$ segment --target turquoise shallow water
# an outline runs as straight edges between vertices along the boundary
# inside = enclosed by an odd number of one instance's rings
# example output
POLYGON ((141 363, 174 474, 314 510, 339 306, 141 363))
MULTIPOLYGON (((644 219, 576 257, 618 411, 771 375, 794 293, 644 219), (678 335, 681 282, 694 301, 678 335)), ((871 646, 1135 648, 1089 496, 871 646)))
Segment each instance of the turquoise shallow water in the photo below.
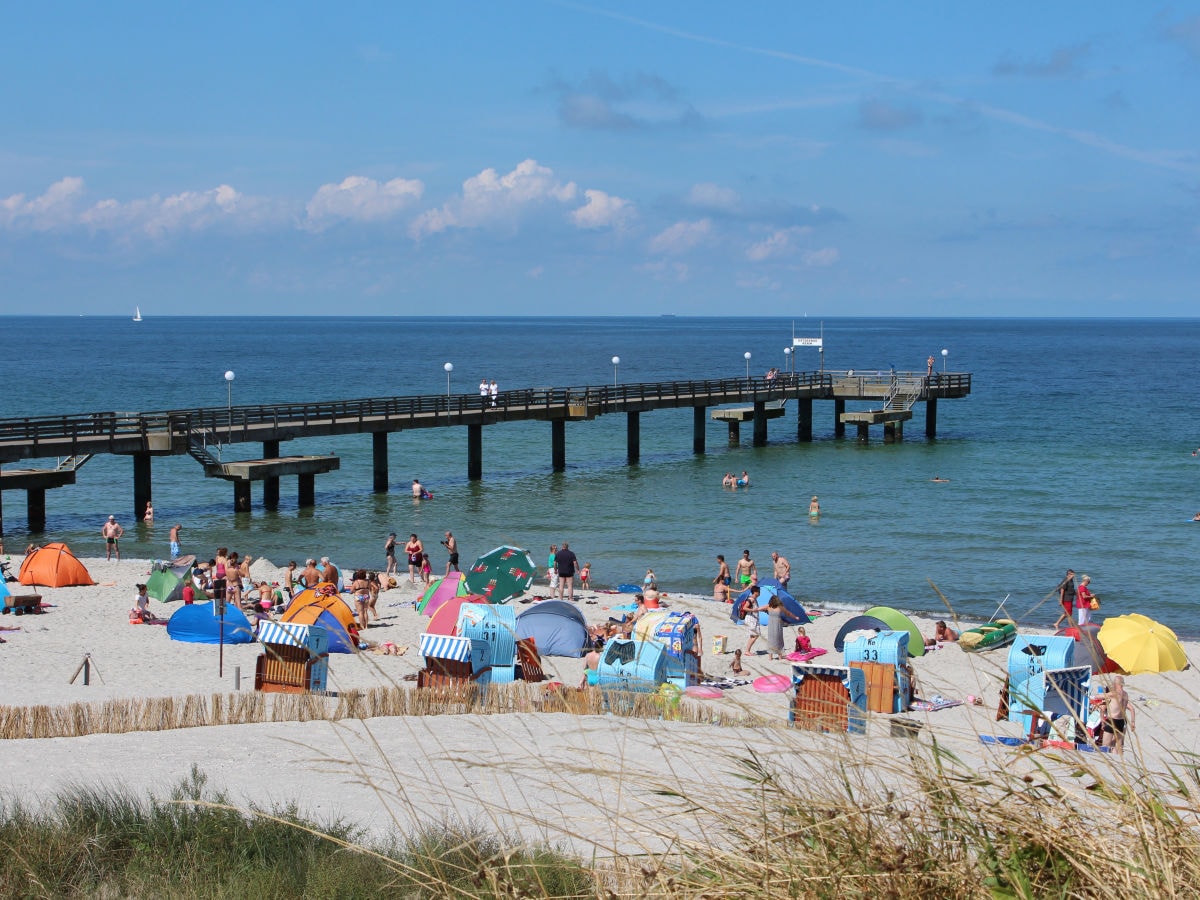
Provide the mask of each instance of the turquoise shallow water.
MULTIPOLYGON (((638 580, 651 565, 668 591, 708 592, 718 551, 732 561, 746 547, 765 569, 773 549, 791 558, 798 595, 809 605, 891 604, 921 611, 942 608, 931 580, 965 616, 988 616, 1007 594, 1009 611, 1022 615, 1052 590, 1067 566, 1091 574, 1106 614, 1143 611, 1190 635, 1198 634, 1191 597, 1200 527, 1188 521, 1200 505, 1194 390, 1200 320, 826 319, 826 368, 924 370, 927 355, 975 378, 972 396, 939 405, 937 440, 925 440, 922 406, 898 446, 833 438, 833 403, 816 403, 815 441, 797 444, 793 417, 771 421, 767 447, 728 446, 722 423, 710 423, 705 456, 691 453, 691 410, 643 414, 641 463, 626 466, 624 416, 567 425, 567 472, 551 473, 549 424, 511 424, 484 429, 484 481, 467 482, 464 429, 393 434, 389 441, 393 493, 371 493, 371 444, 367 435, 290 442, 284 452, 337 452, 343 469, 317 479, 317 508, 296 510, 294 480, 283 480, 281 510, 248 514, 233 515, 231 487, 205 478, 190 457, 154 460, 156 526, 131 526, 132 462, 99 456, 80 471, 77 485, 48 493, 48 533, 32 540, 64 539, 83 556, 102 552, 97 529, 110 511, 126 523, 128 556, 163 556, 170 522, 185 523, 185 550, 209 555, 219 544, 277 561, 325 554, 346 565, 381 563, 384 535, 416 531, 433 547, 444 529, 454 530, 468 559, 502 542, 531 547, 540 561, 551 543, 568 539, 602 586, 638 580), (749 491, 722 491, 721 474, 746 469, 753 475, 749 491), (435 501, 413 504, 406 485, 416 475, 435 491, 435 501), (805 515, 809 496, 820 494, 823 513, 815 524, 805 515)), ((30 348, 38 363, 6 370, 0 416, 226 405, 225 369, 234 369, 233 404, 446 392, 445 361, 452 362, 451 390, 473 392, 481 377, 496 378, 502 389, 612 383, 614 354, 621 382, 744 375, 747 350, 753 374, 784 364, 791 337, 819 334, 816 320, 652 318, 608 319, 157 319, 145 308, 146 319, 0 317, 8 346, 30 348)), ((10 550, 28 542, 23 493, 3 496, 5 541, 10 550)), ((796 368, 818 369, 817 352, 801 350, 796 368)), ((1056 614, 1048 603, 1028 620, 1048 625, 1056 614)), ((259 445, 244 445, 233 456, 258 456, 259 445)))

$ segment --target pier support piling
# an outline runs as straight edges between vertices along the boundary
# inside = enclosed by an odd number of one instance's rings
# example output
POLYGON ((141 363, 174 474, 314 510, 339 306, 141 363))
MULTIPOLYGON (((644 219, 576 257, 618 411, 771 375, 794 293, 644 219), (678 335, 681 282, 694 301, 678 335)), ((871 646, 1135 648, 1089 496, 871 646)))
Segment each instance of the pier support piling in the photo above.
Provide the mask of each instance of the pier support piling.
POLYGON ((766 445, 768 440, 768 434, 766 410, 766 403, 763 401, 756 401, 753 406, 753 445, 757 447, 766 445))
POLYGON ((740 424, 733 418, 728 421, 728 443, 730 447, 736 447, 740 445, 740 424))
POLYGON ((845 399, 835 399, 834 404, 834 413, 835 427, 834 432, 836 437, 843 437, 845 434, 845 424, 841 418, 845 412, 845 399))
POLYGON ((309 508, 315 506, 315 474, 309 473, 302 473, 298 475, 298 506, 301 508, 309 508))
POLYGON ((705 454, 705 433, 707 417, 707 408, 702 406, 693 407, 693 452, 696 454, 705 454))
POLYGON ((134 481, 134 511, 135 521, 142 521, 147 504, 151 502, 152 494, 152 467, 150 454, 145 452, 133 453, 134 481))
POLYGON ((482 480, 482 424, 469 424, 467 428, 468 441, 467 464, 467 476, 469 480, 482 480))
POLYGON ((388 433, 382 431, 372 433, 373 481, 373 493, 387 493, 389 489, 388 440, 388 433))
POLYGON ((811 442, 813 438, 813 407, 811 398, 797 399, 797 441, 811 442))
POLYGON ((869 425, 865 422, 859 422, 857 425, 857 441, 860 443, 865 444, 869 442, 869 425))
MULTIPOLYGON (((280 496, 279 481, 278 477, 271 477, 263 479, 263 503, 264 509, 273 511, 278 509, 280 496)), ((280 440, 263 441, 263 457, 268 459, 278 458, 280 451, 280 440)))
POLYGON ((565 419, 555 419, 551 421, 552 429, 552 469, 556 472, 564 472, 566 467, 565 440, 565 419))
POLYGON ((884 422, 884 443, 886 444, 903 442, 903 421, 896 421, 894 422, 884 422))
POLYGON ((46 490, 39 488, 28 488, 27 493, 27 508, 28 528, 31 533, 40 533, 45 531, 46 523, 46 490))
POLYGON ((929 397, 926 402, 925 427, 925 434, 928 439, 936 438, 937 424, 937 397, 929 397))
POLYGON ((234 492, 234 512, 250 512, 252 507, 251 498, 251 482, 247 480, 233 480, 234 492))
POLYGON ((627 415, 627 462, 632 465, 638 463, 640 458, 640 413, 631 410, 627 415))

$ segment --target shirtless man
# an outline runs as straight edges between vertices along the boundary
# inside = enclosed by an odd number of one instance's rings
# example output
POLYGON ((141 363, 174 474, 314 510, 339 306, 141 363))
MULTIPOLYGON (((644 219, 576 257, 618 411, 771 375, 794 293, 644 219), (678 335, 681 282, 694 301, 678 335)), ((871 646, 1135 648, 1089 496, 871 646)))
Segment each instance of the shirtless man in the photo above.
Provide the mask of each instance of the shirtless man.
POLYGON ((459 569, 459 556, 458 547, 456 539, 450 531, 445 531, 445 538, 441 542, 446 548, 449 555, 445 573, 448 576, 452 569, 457 572, 459 569))
POLYGON ((117 561, 120 561, 119 539, 123 536, 124 532, 123 528, 117 522, 114 516, 110 515, 107 521, 102 527, 101 533, 106 542, 106 560, 109 560, 115 551, 117 561))
POLYGON ((181 529, 181 524, 174 524, 170 530, 169 535, 170 553, 170 557, 173 561, 178 558, 180 554, 180 546, 179 533, 181 529))
POLYGON ((1134 708, 1125 689, 1123 676, 1117 674, 1113 679, 1112 685, 1105 695, 1105 716, 1101 726, 1103 747, 1114 747, 1118 754, 1123 754, 1123 744, 1126 732, 1134 730, 1135 724, 1134 708))
POLYGON ((424 490, 422 485, 419 481, 419 479, 414 478, 412 484, 412 495, 414 499, 421 499, 424 490))
POLYGON ((300 572, 300 579, 306 588, 314 588, 321 580, 321 572, 316 568, 316 559, 310 558, 306 560, 306 568, 300 572))
POLYGON ((780 582, 781 585, 786 591, 790 577, 791 568, 789 561, 776 552, 772 552, 771 556, 773 561, 774 575, 775 579, 780 582))
POLYGON ((737 580, 743 591, 758 580, 757 571, 755 563, 750 557, 750 550, 744 549, 742 558, 738 560, 736 567, 736 574, 737 580))
POLYGON ((719 570, 717 576, 713 579, 715 599, 723 599, 726 603, 731 602, 730 585, 732 580, 728 566, 723 555, 719 553, 716 558, 719 565, 719 570))

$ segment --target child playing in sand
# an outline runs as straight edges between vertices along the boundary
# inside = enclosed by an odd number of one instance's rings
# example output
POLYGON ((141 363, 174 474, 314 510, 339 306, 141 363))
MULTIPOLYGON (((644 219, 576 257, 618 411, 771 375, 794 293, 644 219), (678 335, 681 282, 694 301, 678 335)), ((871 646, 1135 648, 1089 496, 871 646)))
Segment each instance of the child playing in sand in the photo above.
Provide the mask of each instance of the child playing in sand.
POLYGON ((136 586, 138 592, 135 602, 135 606, 130 612, 130 621, 144 623, 156 621, 156 617, 149 611, 148 604, 149 600, 147 592, 147 585, 139 582, 136 586))

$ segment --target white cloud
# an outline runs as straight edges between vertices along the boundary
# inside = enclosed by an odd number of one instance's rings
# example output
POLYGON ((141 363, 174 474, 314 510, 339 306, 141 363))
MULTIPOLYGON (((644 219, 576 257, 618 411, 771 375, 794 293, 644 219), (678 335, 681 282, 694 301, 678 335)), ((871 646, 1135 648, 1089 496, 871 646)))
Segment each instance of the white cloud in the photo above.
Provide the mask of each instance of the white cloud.
POLYGON ((66 230, 79 227, 95 232, 110 232, 123 239, 139 234, 158 239, 175 232, 201 230, 220 223, 257 224, 274 216, 269 204, 260 198, 246 197, 227 184, 205 191, 189 191, 163 197, 157 194, 128 201, 105 199, 88 206, 84 202, 84 182, 81 178, 67 177, 53 184, 40 196, 28 201, 21 193, 0 201, 0 226, 16 229, 28 228, 37 231, 66 230))
POLYGON ((672 262, 660 261, 640 265, 637 270, 650 275, 657 280, 664 281, 684 282, 688 280, 690 273, 688 265, 680 262, 672 262))
POLYGON ((587 189, 584 193, 587 203, 583 206, 578 208, 571 213, 572 220, 578 227, 596 229, 608 227, 620 228, 637 214, 631 202, 599 190, 587 189))
POLYGON ((731 189, 722 187, 713 183, 701 183, 694 185, 690 190, 686 201, 691 205, 702 208, 720 210, 730 212, 737 210, 741 201, 739 195, 731 189))
POLYGON ((712 231, 711 219, 706 218, 695 221, 680 221, 669 227, 650 240, 649 247, 650 252, 655 254, 678 255, 689 251, 708 239, 712 231))
POLYGON ((53 184, 42 195, 28 200, 25 194, 14 194, 0 201, 0 225, 8 228, 25 227, 38 231, 45 231, 71 225, 78 213, 84 185, 83 178, 66 177, 53 184))
POLYGON ((488 168, 464 182, 462 194, 438 208, 427 211, 417 218, 410 228, 412 236, 417 238, 455 228, 477 228, 500 224, 514 224, 525 211, 542 205, 568 203, 576 197, 577 189, 573 182, 562 183, 556 180, 553 171, 528 158, 507 175, 499 176, 495 169, 488 168))
POLYGON ((770 258, 789 255, 796 251, 795 238, 811 233, 812 229, 806 226, 776 230, 765 239, 750 246, 746 252, 747 258, 754 262, 761 262, 770 258))
POLYGON ((834 265, 840 259, 840 254, 837 248, 828 247, 822 249, 805 252, 802 257, 804 265, 808 267, 826 267, 834 265))
POLYGON ((319 230, 338 220, 372 222, 388 219, 415 203, 423 195, 424 185, 421 181, 398 178, 382 183, 364 176, 349 176, 340 183, 322 185, 307 204, 305 228, 319 230))

